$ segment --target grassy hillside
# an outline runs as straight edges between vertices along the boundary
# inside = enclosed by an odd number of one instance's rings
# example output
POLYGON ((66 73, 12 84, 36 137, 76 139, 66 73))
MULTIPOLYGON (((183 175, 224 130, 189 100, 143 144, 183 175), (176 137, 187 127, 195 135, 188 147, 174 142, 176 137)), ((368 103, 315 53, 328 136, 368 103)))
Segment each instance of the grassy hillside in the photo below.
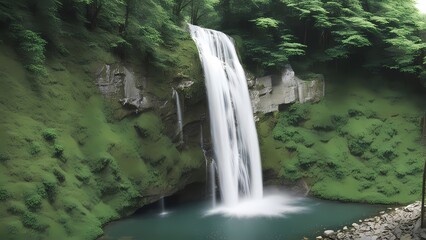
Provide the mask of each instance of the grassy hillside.
POLYGON ((317 104, 295 104, 285 111, 273 116, 264 116, 259 125, 264 166, 265 170, 272 170, 280 177, 294 180, 304 178, 311 187, 311 194, 323 198, 350 201, 358 201, 378 203, 406 203, 421 199, 421 181, 425 156, 424 147, 421 142, 420 120, 425 109, 426 98, 424 94, 404 85, 388 79, 379 79, 373 76, 363 77, 351 77, 346 75, 328 78, 326 98, 317 104))
MULTIPOLYGON (((0 235, 2 239, 93 239, 102 234, 102 224, 127 214, 146 203, 177 190, 185 184, 193 180, 193 172, 203 166, 204 160, 198 145, 187 145, 180 151, 167 132, 159 112, 152 111, 118 120, 114 118, 113 110, 117 107, 101 95, 95 84, 94 73, 101 64, 119 62, 108 51, 108 34, 100 30, 95 34, 68 26, 70 34, 64 34, 62 41, 68 53, 61 55, 51 53, 46 64, 48 77, 29 78, 19 56, 12 48, 13 44, 6 39, 0 41, 0 134, 0 235)), ((177 60, 178 66, 166 73, 151 74, 149 92, 163 94, 159 98, 165 100, 170 97, 170 83, 174 74, 192 72, 198 73, 198 65, 191 64, 198 59, 195 47, 187 35, 178 41, 179 47, 161 50, 177 60)))

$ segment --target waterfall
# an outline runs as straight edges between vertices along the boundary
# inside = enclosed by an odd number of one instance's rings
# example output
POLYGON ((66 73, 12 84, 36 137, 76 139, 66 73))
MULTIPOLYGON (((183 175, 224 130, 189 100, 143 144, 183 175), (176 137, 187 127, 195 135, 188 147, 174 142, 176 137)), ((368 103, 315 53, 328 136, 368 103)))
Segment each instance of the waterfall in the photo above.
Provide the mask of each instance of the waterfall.
POLYGON ((183 144, 183 129, 182 114, 181 105, 179 95, 177 91, 173 88, 172 87, 173 91, 173 95, 171 95, 175 98, 176 102, 177 113, 178 123, 178 133, 180 137, 180 144, 183 144))
POLYGON ((257 136, 245 74, 239 60, 231 38, 221 32, 192 25, 189 25, 191 35, 197 46, 204 71, 208 99, 214 156, 217 166, 217 171, 222 202, 227 206, 233 206, 239 203, 244 199, 262 199, 263 191, 260 155, 257 136))

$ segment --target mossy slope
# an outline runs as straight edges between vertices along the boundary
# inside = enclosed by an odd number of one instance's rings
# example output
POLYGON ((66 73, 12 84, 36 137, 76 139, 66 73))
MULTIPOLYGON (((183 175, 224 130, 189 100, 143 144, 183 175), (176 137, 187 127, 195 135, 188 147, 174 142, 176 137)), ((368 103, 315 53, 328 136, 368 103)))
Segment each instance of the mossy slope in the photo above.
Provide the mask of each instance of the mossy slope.
MULTIPOLYGON (((199 146, 186 145, 181 151, 166 133, 163 121, 159 114, 153 111, 119 120, 115 120, 111 113, 111 107, 97 89, 92 73, 100 64, 118 62, 103 46, 108 38, 107 33, 90 34, 73 29, 69 29, 72 34, 62 41, 71 54, 63 56, 52 53, 47 64, 48 77, 36 79, 28 78, 20 59, 7 42, 0 45, 0 143, 0 239, 93 239, 102 234, 102 224, 129 213, 142 205, 163 195, 175 191, 191 180, 191 173, 203 166, 203 157, 199 146)), ((150 84, 150 91, 154 93, 170 83, 166 78, 150 84)), ((164 49, 186 60, 197 56, 196 52, 189 55, 176 53, 174 49, 164 49)), ((179 42, 188 45, 190 41, 188 37, 179 42)), ((163 98, 171 96, 157 96, 163 98)))
POLYGON ((287 110, 273 116, 265 116, 259 124, 264 169, 274 171, 278 177, 292 180, 305 179, 311 187, 311 194, 323 198, 350 201, 357 201, 377 203, 404 203, 419 200, 421 192, 421 179, 424 161, 424 147, 421 142, 420 128, 419 124, 424 110, 425 97, 400 84, 395 86, 392 82, 371 77, 367 80, 357 79, 328 83, 326 98, 317 104, 294 104, 287 110))

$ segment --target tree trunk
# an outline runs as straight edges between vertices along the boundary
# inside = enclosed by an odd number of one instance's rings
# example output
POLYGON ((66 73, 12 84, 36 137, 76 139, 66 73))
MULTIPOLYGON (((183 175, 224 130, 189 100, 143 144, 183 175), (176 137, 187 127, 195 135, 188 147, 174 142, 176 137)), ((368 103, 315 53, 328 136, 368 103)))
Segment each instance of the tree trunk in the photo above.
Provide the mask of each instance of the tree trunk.
POLYGON ((100 1, 102 0, 96 0, 91 3, 87 5, 86 6, 86 20, 89 22, 86 24, 88 28, 92 30, 96 28, 97 26, 97 24, 98 16, 102 7, 102 3, 100 1))
POLYGON ((130 3, 128 3, 126 4, 125 15, 125 19, 124 23, 120 25, 119 30, 119 32, 121 36, 125 36, 127 32, 128 23, 130 14, 130 3))

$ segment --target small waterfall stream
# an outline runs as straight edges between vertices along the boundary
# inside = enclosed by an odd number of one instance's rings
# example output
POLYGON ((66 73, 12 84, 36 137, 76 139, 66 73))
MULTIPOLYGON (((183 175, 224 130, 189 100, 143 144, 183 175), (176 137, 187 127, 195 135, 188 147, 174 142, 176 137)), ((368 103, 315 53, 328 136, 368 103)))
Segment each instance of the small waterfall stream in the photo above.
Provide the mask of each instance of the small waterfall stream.
POLYGON ((209 171, 210 179, 210 190, 212 202, 212 207, 215 208, 216 206, 216 178, 215 173, 216 165, 214 160, 213 159, 210 163, 209 171))
POLYGON ((180 103, 179 93, 173 88, 172 87, 173 93, 173 98, 175 98, 176 102, 177 115, 178 123, 178 133, 180 137, 180 144, 182 144, 184 143, 183 138, 183 127, 182 114, 181 101, 180 103))
POLYGON ((159 200, 160 206, 160 215, 167 215, 168 213, 165 208, 165 204, 164 197, 161 197, 160 202, 159 200))

